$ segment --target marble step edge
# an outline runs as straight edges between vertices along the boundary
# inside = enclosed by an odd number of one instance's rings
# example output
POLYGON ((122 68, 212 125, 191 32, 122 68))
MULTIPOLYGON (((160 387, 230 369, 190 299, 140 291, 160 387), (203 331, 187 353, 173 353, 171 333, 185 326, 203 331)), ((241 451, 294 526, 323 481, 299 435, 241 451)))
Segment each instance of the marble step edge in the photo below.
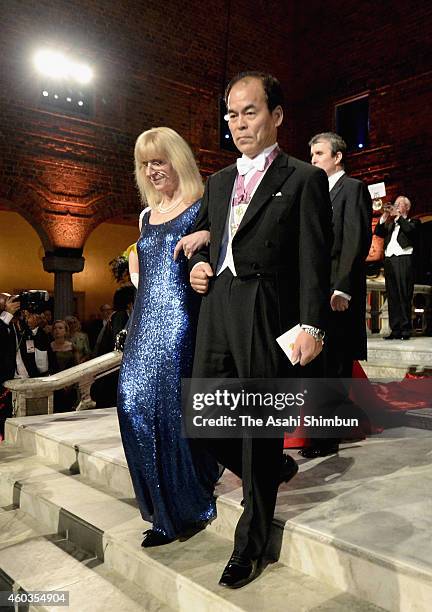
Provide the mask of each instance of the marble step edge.
POLYGON ((60 466, 72 473, 79 473, 98 484, 104 484, 115 492, 129 498, 134 496, 134 491, 125 459, 112 458, 102 451, 98 451, 84 443, 76 443, 66 440, 61 440, 38 429, 31 425, 27 425, 17 420, 9 419, 6 423, 6 441, 2 443, 10 448, 17 447, 60 466))
MULTIPOLYGON (((147 555, 140 546, 137 554, 125 543, 122 534, 114 529, 105 531, 98 526, 99 510, 95 511, 94 521, 86 520, 49 497, 37 484, 42 483, 44 477, 56 476, 56 490, 61 489, 61 482, 70 487, 69 481, 71 477, 60 473, 53 464, 50 468, 45 462, 41 464, 39 459, 39 467, 45 468, 45 474, 39 473, 34 481, 29 474, 24 482, 17 481, 13 475, 7 472, 2 472, 0 463, 0 495, 8 503, 17 506, 34 520, 44 525, 53 533, 66 533, 69 540, 74 544, 90 554, 94 554, 106 567, 125 578, 130 580, 130 572, 126 570, 123 563, 117 563, 119 556, 124 560, 135 559, 135 572, 139 575, 139 580, 131 580, 136 584, 153 595, 171 609, 191 610, 191 603, 202 612, 246 612, 248 609, 225 600, 226 590, 220 587, 220 594, 210 591, 187 576, 182 575, 147 555), (152 586, 166 582, 170 587, 162 591, 152 586), (123 553, 117 553, 120 548, 123 553)), ((77 492, 86 504, 91 503, 93 488, 89 485, 75 480, 77 492)), ((98 490, 98 497, 105 495, 107 509, 112 501, 119 502, 98 490)), ((230 556, 231 546, 224 541, 226 550, 221 563, 230 556)), ((143 529, 151 526, 140 520, 140 529, 138 537, 143 529)), ((213 533, 210 538, 221 539, 213 533)), ((134 514, 138 515, 138 510, 134 509, 134 514)))
MULTIPOLYGON (((301 609, 315 609, 316 604, 334 600, 338 603, 331 607, 319 608, 331 612, 344 612, 347 608, 357 612, 371 611, 377 609, 328 585, 316 581, 280 564, 276 564, 255 582, 243 590, 234 592, 218 586, 217 581, 225 561, 231 550, 231 545, 214 535, 203 532, 193 538, 192 543, 174 543, 186 548, 185 552, 189 560, 193 557, 206 559, 209 550, 217 548, 220 557, 209 572, 206 568, 204 577, 200 576, 201 581, 211 582, 209 586, 202 585, 195 578, 178 572, 167 565, 166 560, 170 561, 172 554, 165 550, 165 563, 154 558, 154 549, 147 554, 137 543, 135 529, 128 539, 123 531, 103 533, 104 564, 106 571, 121 576, 138 586, 151 597, 161 603, 156 610, 179 610, 187 612, 192 609, 202 612, 250 612, 254 610, 263 609, 261 605, 255 608, 252 603, 261 595, 262 604, 262 588, 269 588, 269 596, 272 592, 271 583, 276 581, 286 586, 291 598, 298 592, 303 604, 310 597, 312 606, 301 609), (316 601, 319 593, 320 602, 316 601), (132 534, 133 545, 130 540, 132 534)), ((46 515, 39 514, 41 504, 31 504, 29 509, 28 500, 24 506, 32 511, 32 520, 36 521, 40 532, 42 521, 46 521, 46 515)), ((285 593, 279 590, 277 608, 283 604, 285 593)), ((55 523, 53 519, 53 524, 46 527, 51 532, 55 523)), ((186 563, 185 573, 191 572, 186 563)), ((33 488, 33 494, 37 496, 37 491, 33 488)), ((202 569, 197 562, 198 572, 202 569)), ((94 551, 87 551, 91 556, 94 551)), ((73 540, 73 545, 79 545, 73 540)))
MULTIPOLYGON (((126 463, 114 461, 105 455, 86 448, 85 444, 75 445, 64 443, 59 447, 57 440, 35 431, 30 427, 24 427, 20 424, 19 429, 32 439, 41 435, 49 445, 38 449, 45 451, 42 456, 48 460, 70 470, 74 465, 79 464, 79 473, 97 487, 104 486, 117 495, 120 494, 131 499, 135 496, 126 463), (70 451, 67 455, 58 452, 59 448, 63 450, 73 451, 73 457, 70 451)), ((291 520, 284 523, 275 518, 273 522, 273 532, 283 530, 283 538, 280 550, 279 559, 282 563, 292 566, 291 541, 295 534, 296 539, 302 536, 321 545, 325 544, 336 548, 344 553, 361 557, 369 561, 375 560, 377 564, 402 571, 418 573, 418 571, 405 564, 399 564, 393 560, 361 548, 338 539, 328 537, 320 532, 291 520)), ((234 529, 242 511, 240 505, 233 500, 222 495, 218 497, 218 516, 220 520, 215 521, 208 529, 228 539, 233 540, 234 529), (224 516, 229 514, 229 520, 224 516)), ((71 473, 76 473, 73 468, 71 473)))
MULTIPOLYGON (((278 551, 278 558, 281 563, 326 583, 370 601, 370 587, 367 578, 359 582, 358 577, 371 572, 379 572, 383 580, 390 581, 395 574, 401 579, 402 575, 407 585, 407 590, 411 591, 411 583, 416 584, 422 593, 425 588, 426 580, 430 580, 430 575, 424 575, 421 569, 411 567, 404 563, 398 563, 374 552, 364 550, 349 543, 335 539, 293 521, 285 523, 278 522, 276 517, 274 522, 270 550, 278 551), (356 571, 350 576, 344 571, 340 571, 340 565, 356 567, 356 571), (314 560, 327 557, 328 563, 323 564, 314 560)), ((87 450, 85 444, 73 446, 65 444, 60 447, 54 439, 44 436, 44 445, 39 444, 39 450, 52 461, 54 456, 67 469, 72 458, 77 459, 81 473, 92 482, 101 484, 101 476, 104 483, 109 489, 123 489, 122 494, 128 497, 134 497, 126 464, 107 460, 105 454, 87 450), (65 449, 69 454, 64 455, 65 449)), ((218 519, 208 529, 232 541, 235 527, 241 511, 240 506, 233 501, 222 496, 218 498, 218 519)), ((30 427, 20 425, 22 440, 27 444, 29 440, 42 435, 30 427)), ((372 597, 372 602, 384 608, 382 600, 372 597)), ((432 593, 426 588, 428 595, 432 597, 432 593)))
MULTIPOLYGON (((174 612, 168 606, 117 572, 96 561, 89 553, 81 550, 74 543, 67 541, 60 535, 45 527, 38 521, 20 509, 10 507, 1 509, 3 516, 7 521, 0 533, 0 590, 19 592, 25 594, 31 591, 65 591, 69 593, 69 612, 103 612, 114 609, 130 612, 174 612), (33 560, 38 564, 35 568, 33 560)), ((28 609, 43 612, 51 612, 57 608, 41 603, 28 609)), ((0 498, 0 506, 5 501, 0 498)))
MULTIPOLYGON (((366 554, 359 557, 359 549, 351 545, 338 547, 339 542, 314 531, 297 527, 283 531, 283 544, 280 552, 279 563, 316 579, 320 582, 328 585, 385 609, 393 609, 387 607, 389 599, 396 605, 400 597, 399 593, 388 594, 383 598, 381 589, 371 589, 370 575, 379 576, 378 584, 402 584, 405 595, 410 592, 420 601, 430 601, 432 597, 432 582, 429 575, 423 576, 417 571, 407 572, 406 564, 396 564, 392 561, 385 563, 375 555, 366 554)), ((97 518, 93 521, 85 520, 49 499, 45 499, 28 477, 25 483, 17 483, 13 477, 8 481, 15 494, 19 491, 20 502, 23 509, 47 524, 53 529, 68 529, 70 538, 83 548, 93 550, 105 560, 106 546, 109 541, 111 548, 110 553, 121 545, 121 539, 108 531, 104 532, 97 524, 97 518)), ((280 532, 283 524, 273 526, 272 540, 280 541, 280 532)), ((76 481, 77 486, 87 492, 87 498, 92 495, 93 487, 76 481)), ((228 504, 222 504, 232 509, 237 517, 241 510, 230 499, 228 504)), ((66 482, 70 477, 61 474, 51 471, 66 482)), ((117 571, 122 574, 122 567, 112 566, 117 571)), ((106 504, 110 503, 111 497, 106 494, 106 504)), ((234 523, 230 520, 230 529, 233 530, 234 523)), ((211 535, 213 525, 207 529, 211 535)), ((207 596, 202 604, 208 603, 207 596)), ((407 602, 406 610, 411 610, 407 602)), ((156 572, 154 564, 152 570, 156 572)))
MULTIPOLYGON (((196 578, 181 580, 180 609, 185 611, 196 610, 203 612, 227 612, 234 610, 249 612, 285 609, 318 610, 325 612, 345 612, 349 609, 353 612, 384 612, 388 609, 376 606, 334 587, 279 563, 269 564, 258 579, 243 589, 235 591, 218 586, 218 581, 224 565, 231 552, 232 546, 225 541, 222 552, 220 545, 223 539, 209 536, 207 530, 196 535, 185 553, 189 558, 194 554, 204 560, 213 543, 218 543, 218 561, 205 576, 206 586, 196 583, 196 578), (225 597, 222 601, 209 600, 209 594, 225 597), (320 602, 310 601, 319 595, 320 602), (331 600, 339 603, 329 604, 331 600)), ((107 533, 107 545, 105 563, 113 563, 113 567, 127 568, 134 567, 138 572, 135 578, 140 585, 149 580, 153 581, 155 576, 155 561, 150 550, 151 577, 147 574, 148 564, 142 562, 142 551, 136 546, 129 545, 122 539, 117 541, 111 551, 109 545, 112 535, 107 533)), ((160 579, 166 578, 168 569, 172 574, 172 569, 163 564, 159 564, 158 570, 160 579)), ((203 581, 202 575, 199 579, 203 581)))
MULTIPOLYGON (((166 585, 162 591, 163 603, 171 609, 189 610, 198 609, 202 612, 246 612, 248 608, 234 604, 224 599, 227 590, 220 588, 220 594, 210 591, 187 576, 182 575, 166 565, 155 560, 140 547, 134 550, 129 543, 125 543, 124 536, 121 532, 117 533, 103 532, 97 524, 97 514, 94 522, 90 522, 62 507, 57 502, 50 499, 35 485, 39 482, 43 482, 43 475, 39 472, 36 480, 32 481, 30 476, 23 482, 16 482, 12 474, 2 473, 0 465, 0 473, 2 477, 2 496, 10 503, 12 499, 21 504, 20 509, 54 533, 67 531, 69 540, 90 554, 94 554, 106 567, 128 579, 132 576, 132 581, 155 597, 162 596, 158 585, 166 585), (9 491, 5 490, 4 481, 9 483, 9 491)), ((57 473, 44 464, 46 478, 54 472, 57 479, 56 488, 61 487, 59 481, 64 481, 66 485, 67 476, 57 473)), ((77 489, 83 488, 82 497, 91 502, 91 487, 77 482, 77 489)), ((225 545, 224 558, 229 556, 231 549, 227 541, 225 545)), ((141 529, 150 526, 141 521, 141 529)), ((111 502, 106 494, 106 504, 111 502)))
MULTIPOLYGON (((275 517, 273 521, 268 550, 282 564, 334 587, 355 597, 387 610, 410 612, 417 612, 430 609, 429 603, 432 599, 432 566, 428 572, 424 567, 416 566, 328 535, 294 520, 282 521, 275 517)), ((225 537, 233 538, 235 525, 241 513, 241 507, 230 499, 218 498, 218 519, 208 527, 209 531, 219 532, 223 528, 225 537), (232 514, 228 520, 227 513, 232 514)))

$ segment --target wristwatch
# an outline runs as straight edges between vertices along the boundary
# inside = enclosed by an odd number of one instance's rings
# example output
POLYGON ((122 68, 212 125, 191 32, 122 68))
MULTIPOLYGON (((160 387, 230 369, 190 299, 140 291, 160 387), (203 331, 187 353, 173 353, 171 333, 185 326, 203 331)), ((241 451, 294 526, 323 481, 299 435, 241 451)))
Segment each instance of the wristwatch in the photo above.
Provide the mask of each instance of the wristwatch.
POLYGON ((312 336, 315 340, 319 341, 323 341, 325 334, 326 333, 318 328, 311 326, 302 324, 301 327, 305 332, 312 336))

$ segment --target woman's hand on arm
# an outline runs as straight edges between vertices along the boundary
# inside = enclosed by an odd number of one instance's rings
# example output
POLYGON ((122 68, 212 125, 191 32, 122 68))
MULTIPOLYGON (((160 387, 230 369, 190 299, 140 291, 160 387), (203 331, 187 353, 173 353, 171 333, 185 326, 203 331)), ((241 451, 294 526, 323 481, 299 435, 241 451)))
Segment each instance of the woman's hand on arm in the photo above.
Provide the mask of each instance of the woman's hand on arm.
POLYGON ((177 244, 174 250, 174 260, 176 260, 182 250, 188 260, 193 254, 209 244, 210 240, 210 232, 206 230, 201 230, 185 236, 177 243, 177 244))

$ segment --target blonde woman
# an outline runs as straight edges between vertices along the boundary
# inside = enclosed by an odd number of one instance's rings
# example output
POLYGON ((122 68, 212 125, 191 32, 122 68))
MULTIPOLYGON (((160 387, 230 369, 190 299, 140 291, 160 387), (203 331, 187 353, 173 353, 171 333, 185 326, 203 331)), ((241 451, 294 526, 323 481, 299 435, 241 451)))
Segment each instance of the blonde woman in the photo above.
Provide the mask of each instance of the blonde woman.
POLYGON ((118 400, 118 414, 124 449, 141 514, 145 520, 153 522, 152 529, 146 531, 142 546, 146 547, 162 545, 202 527, 215 516, 216 511, 213 496, 213 485, 217 478, 217 464, 209 457, 199 457, 198 465, 194 463, 188 440, 181 436, 181 379, 191 376, 197 315, 199 304, 188 282, 187 258, 194 250, 202 247, 209 238, 208 231, 186 237, 191 231, 197 216, 203 191, 202 181, 191 150, 181 136, 171 129, 161 126, 140 134, 135 146, 135 169, 136 181, 143 200, 147 205, 140 217, 141 234, 137 244, 139 282, 134 309, 127 336, 119 379, 118 400))
MULTIPOLYGON (((51 349, 50 360, 51 361, 50 368, 52 374, 63 371, 76 365, 79 363, 79 356, 70 338, 70 330, 68 324, 65 320, 55 320, 52 326, 52 334, 54 339, 50 344, 51 349)), ((75 384, 54 392, 54 412, 67 412, 73 410, 77 402, 77 390, 75 384)))
POLYGON ((91 355, 91 351, 87 334, 81 330, 81 323, 77 317, 71 315, 64 318, 69 328, 69 338, 77 354, 78 363, 81 363, 90 359, 91 355))

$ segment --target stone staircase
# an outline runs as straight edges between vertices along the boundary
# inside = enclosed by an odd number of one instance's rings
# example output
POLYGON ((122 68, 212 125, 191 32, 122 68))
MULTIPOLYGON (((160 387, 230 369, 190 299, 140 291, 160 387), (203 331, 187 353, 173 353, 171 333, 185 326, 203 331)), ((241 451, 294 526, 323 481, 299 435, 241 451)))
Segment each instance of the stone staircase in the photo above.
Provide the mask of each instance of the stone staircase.
POLYGON ((408 372, 412 373, 417 372, 417 373, 430 372, 432 369, 432 337, 412 337, 409 341, 397 340, 388 341, 378 335, 368 336, 368 357, 367 361, 360 362, 370 380, 379 380, 384 379, 398 381, 402 380, 408 372))
MULTIPOLYGON (((269 563, 260 577, 242 589, 232 591, 218 586, 218 578, 232 550, 233 529, 241 512, 241 482, 227 472, 218 487, 218 518, 205 530, 188 540, 152 549, 141 549, 142 531, 149 527, 139 516, 120 441, 115 409, 11 419, 7 424, 7 440, 0 447, 0 590, 63 590, 69 592, 69 610, 78 612, 146 610, 201 612, 238 611, 256 612, 276 610, 334 612, 385 610, 403 612, 427 612, 432 604, 431 530, 432 526, 430 455, 432 451, 430 432, 405 428, 343 449, 337 457, 302 462, 298 477, 280 489, 269 552, 279 561, 269 563)), ((48 605, 36 610, 51 610, 48 605)))

